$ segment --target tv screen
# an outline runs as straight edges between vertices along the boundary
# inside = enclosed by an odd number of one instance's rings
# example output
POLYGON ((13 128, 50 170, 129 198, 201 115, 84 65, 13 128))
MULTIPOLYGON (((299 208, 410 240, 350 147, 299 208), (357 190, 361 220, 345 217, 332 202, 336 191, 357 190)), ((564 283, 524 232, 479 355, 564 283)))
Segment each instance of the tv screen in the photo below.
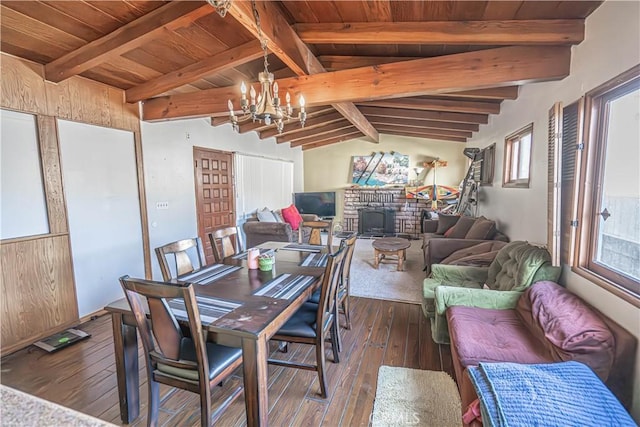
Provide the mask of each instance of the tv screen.
POLYGON ((294 193, 294 203, 296 207, 301 214, 315 214, 321 217, 332 217, 336 215, 335 202, 336 192, 306 192, 304 193, 294 193))

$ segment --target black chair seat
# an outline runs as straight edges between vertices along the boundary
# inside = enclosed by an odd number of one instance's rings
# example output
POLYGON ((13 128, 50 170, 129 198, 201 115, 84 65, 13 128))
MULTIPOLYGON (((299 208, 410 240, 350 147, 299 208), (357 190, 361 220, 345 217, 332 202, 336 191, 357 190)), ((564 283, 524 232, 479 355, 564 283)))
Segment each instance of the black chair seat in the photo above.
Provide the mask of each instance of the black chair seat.
MULTIPOLYGON (((239 348, 228 347, 223 345, 207 342, 206 344, 209 369, 209 381, 219 374, 225 369, 236 361, 242 354, 242 350, 239 348)), ((178 368, 159 363, 158 370, 164 373, 179 377, 196 381, 198 380, 198 375, 197 371, 178 368)), ((182 337, 180 345, 180 359, 188 361, 197 362, 194 343, 192 339, 188 337, 182 337)))
POLYGON ((316 304, 318 304, 320 303, 321 293, 321 289, 317 289, 311 296, 307 301, 308 302, 316 304))
POLYGON ((277 335, 284 335, 309 338, 316 338, 316 318, 318 309, 318 305, 313 303, 307 302, 301 306, 301 307, 280 329, 277 333, 277 335))

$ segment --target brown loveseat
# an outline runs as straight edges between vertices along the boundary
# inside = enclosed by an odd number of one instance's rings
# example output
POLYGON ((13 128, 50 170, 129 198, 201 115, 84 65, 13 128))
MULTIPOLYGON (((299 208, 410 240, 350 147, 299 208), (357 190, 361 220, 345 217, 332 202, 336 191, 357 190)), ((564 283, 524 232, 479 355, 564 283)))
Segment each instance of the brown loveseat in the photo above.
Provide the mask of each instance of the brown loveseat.
POLYGON ((490 309, 462 306, 455 306, 447 309, 453 364, 462 401, 463 409, 476 399, 476 393, 466 370, 468 366, 476 366, 481 362, 510 362, 527 364, 556 362, 574 360, 585 364, 593 370, 628 410, 631 406, 634 372, 634 365, 637 343, 635 337, 613 321, 596 310, 566 289, 552 282, 542 280, 528 288, 512 309, 490 309))
MULTIPOLYGON (((257 217, 250 217, 243 225, 243 230, 245 234, 246 244, 245 248, 251 248, 268 241, 287 242, 298 242, 298 230, 292 230, 291 225, 285 222, 269 222, 259 221, 257 217)), ((301 214, 303 221, 317 221, 318 217, 314 214, 301 214)), ((308 241, 310 233, 310 229, 306 228, 303 231, 303 241, 308 241)))
POLYGON ((484 242, 493 240, 498 241, 509 242, 509 238, 504 234, 496 229, 495 222, 481 216, 477 218, 464 216, 440 214, 437 219, 423 219, 423 240, 424 270, 429 276, 431 264, 441 263, 447 257, 459 250, 471 247, 484 242))

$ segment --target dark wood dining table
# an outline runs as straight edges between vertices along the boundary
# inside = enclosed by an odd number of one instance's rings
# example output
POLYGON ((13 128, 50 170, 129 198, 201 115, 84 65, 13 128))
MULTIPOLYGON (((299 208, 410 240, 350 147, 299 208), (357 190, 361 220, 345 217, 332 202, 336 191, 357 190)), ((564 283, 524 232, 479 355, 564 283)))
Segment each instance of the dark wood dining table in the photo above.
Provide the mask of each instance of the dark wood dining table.
MULTIPOLYGON (((273 271, 251 270, 247 268, 246 257, 227 257, 223 264, 242 267, 210 282, 203 280, 194 286, 196 297, 207 297, 239 303, 238 307, 209 324, 202 324, 211 337, 218 339, 230 339, 241 345, 243 356, 243 376, 247 426, 268 426, 268 380, 267 361, 269 353, 268 341, 309 297, 319 284, 325 268, 321 266, 302 266, 305 260, 309 261, 327 251, 327 247, 307 247, 313 252, 287 249, 299 245, 279 242, 267 242, 259 246, 262 251, 272 250, 275 256, 273 271), (293 288, 295 292, 287 298, 255 295, 269 289, 272 279, 285 277, 284 274, 310 276, 302 288, 293 288)), ((138 345, 135 320, 127 302, 124 298, 107 305, 104 309, 111 314, 112 320, 121 420, 127 424, 133 422, 139 415, 139 386, 138 345)), ((198 275, 191 273, 182 277, 192 278, 198 275)), ((206 266, 199 271, 205 271, 206 266)))

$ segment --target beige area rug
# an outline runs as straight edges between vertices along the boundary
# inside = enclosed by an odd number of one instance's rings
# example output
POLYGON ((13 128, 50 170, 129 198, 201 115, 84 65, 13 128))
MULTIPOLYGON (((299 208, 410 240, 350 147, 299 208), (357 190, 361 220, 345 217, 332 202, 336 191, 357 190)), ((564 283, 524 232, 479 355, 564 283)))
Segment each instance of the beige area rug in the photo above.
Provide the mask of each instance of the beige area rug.
POLYGON ((420 240, 411 240, 411 247, 406 250, 407 256, 404 267, 404 271, 397 271, 397 264, 383 261, 376 270, 374 266, 374 250, 372 246, 373 239, 362 239, 357 239, 351 267, 351 279, 350 292, 352 296, 420 304, 422 297, 422 284, 425 274, 422 270, 423 266, 423 257, 420 240))
POLYGON ((458 427, 462 425, 461 403, 457 387, 453 379, 445 372, 422 370, 398 367, 383 366, 379 367, 376 396, 371 421, 371 427, 408 426, 458 427))

